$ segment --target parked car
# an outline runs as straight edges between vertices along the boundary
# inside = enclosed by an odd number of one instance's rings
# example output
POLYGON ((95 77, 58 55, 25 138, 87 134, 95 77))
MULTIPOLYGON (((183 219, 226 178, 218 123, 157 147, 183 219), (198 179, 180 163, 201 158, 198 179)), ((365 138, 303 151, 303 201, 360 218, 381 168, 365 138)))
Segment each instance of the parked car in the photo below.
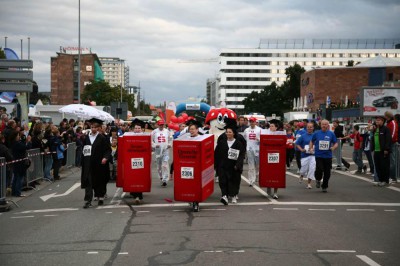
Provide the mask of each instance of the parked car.
POLYGON ((398 104, 398 100, 393 96, 384 96, 384 97, 377 99, 372 102, 372 105, 375 107, 391 107, 395 105, 396 107, 398 104))

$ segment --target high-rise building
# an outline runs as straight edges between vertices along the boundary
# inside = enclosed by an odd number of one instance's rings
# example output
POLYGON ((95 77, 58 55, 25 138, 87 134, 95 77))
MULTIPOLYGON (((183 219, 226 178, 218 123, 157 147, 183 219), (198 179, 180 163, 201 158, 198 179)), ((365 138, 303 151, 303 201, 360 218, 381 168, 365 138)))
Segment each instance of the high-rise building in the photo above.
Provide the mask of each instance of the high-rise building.
POLYGON ((125 66, 125 60, 115 57, 99 57, 100 61, 102 65, 102 69, 104 74, 104 80, 108 82, 112 87, 121 85, 121 82, 124 88, 128 88, 129 84, 129 66, 125 66))
MULTIPOLYGON (((57 105, 65 105, 67 104, 78 103, 78 77, 79 71, 78 54, 70 54, 58 52, 56 57, 51 57, 51 103, 57 105)), ((89 53, 87 54, 81 54, 81 78, 80 82, 81 92, 82 93, 85 85, 94 80, 104 80, 101 68, 101 64, 97 55, 95 54, 89 53)))
POLYGON ((379 55, 390 58, 400 58, 400 39, 314 39, 310 40, 300 39, 262 39, 258 48, 227 48, 222 50, 219 56, 220 62, 220 68, 217 81, 219 83, 215 92, 217 105, 224 101, 227 107, 239 111, 244 109, 242 102, 252 91, 260 91, 273 82, 281 85, 286 79, 285 69, 296 64, 298 64, 308 70, 315 68, 345 67, 351 59, 356 64, 379 55))

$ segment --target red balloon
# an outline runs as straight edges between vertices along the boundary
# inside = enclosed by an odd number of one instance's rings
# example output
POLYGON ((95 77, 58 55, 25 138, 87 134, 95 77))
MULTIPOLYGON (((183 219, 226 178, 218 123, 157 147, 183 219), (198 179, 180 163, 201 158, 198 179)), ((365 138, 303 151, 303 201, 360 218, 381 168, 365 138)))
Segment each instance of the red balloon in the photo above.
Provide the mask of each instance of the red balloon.
POLYGON ((170 119, 173 123, 177 123, 178 122, 178 118, 174 115, 173 116, 172 115, 170 119))
POLYGON ((184 118, 181 116, 179 117, 178 118, 178 123, 183 123, 184 122, 184 118))
POLYGON ((192 116, 190 116, 186 119, 189 120, 194 120, 194 117, 192 116))
POLYGON ((181 117, 182 116, 185 120, 188 118, 188 114, 186 113, 182 113, 181 117))

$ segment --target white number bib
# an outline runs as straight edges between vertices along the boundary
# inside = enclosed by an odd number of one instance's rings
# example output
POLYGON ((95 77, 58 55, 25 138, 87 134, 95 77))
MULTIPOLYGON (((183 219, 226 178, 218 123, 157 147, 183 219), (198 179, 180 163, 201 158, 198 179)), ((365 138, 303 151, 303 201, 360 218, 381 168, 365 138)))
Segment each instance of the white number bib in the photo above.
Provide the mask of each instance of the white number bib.
POLYGON ((90 145, 85 145, 83 148, 83 155, 86 156, 91 156, 91 154, 92 146, 90 145))
POLYGON ((237 160, 239 156, 239 153, 240 151, 236 149, 229 148, 228 153, 228 159, 235 160, 237 160))
POLYGON ((143 169, 144 167, 144 162, 143 158, 131 158, 131 165, 132 169, 143 169))
POLYGON ((279 163, 279 153, 268 153, 268 163, 279 163))
POLYGON ((319 144, 319 150, 329 150, 330 142, 328 141, 321 141, 320 139, 319 144))
POLYGON ((192 167, 181 167, 181 178, 184 179, 194 179, 194 168, 192 167))

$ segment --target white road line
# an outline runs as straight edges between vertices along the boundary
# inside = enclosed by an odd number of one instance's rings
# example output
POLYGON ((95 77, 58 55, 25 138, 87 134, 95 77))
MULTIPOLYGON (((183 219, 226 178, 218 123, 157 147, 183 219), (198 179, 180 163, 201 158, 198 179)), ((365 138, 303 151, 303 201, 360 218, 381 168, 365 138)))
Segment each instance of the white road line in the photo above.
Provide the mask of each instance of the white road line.
POLYGON ((296 208, 273 208, 273 210, 278 210, 293 211, 297 211, 300 209, 296 208))
POLYGON ((52 215, 44 215, 44 217, 55 217, 59 215, 54 214, 52 215))
POLYGON ((218 253, 222 253, 224 251, 218 250, 214 252, 218 253))
POLYGON ((204 253, 214 253, 216 251, 204 251, 204 253))
MULTIPOLYGON (((262 195, 267 198, 272 202, 276 202, 278 201, 274 199, 270 196, 262 189, 258 186, 254 184, 253 183, 253 188, 257 191, 262 195)), ((246 182, 249 184, 250 184, 250 183, 249 179, 248 179, 242 175, 241 178, 246 182)))
POLYGON ((397 210, 383 210, 386 212, 397 212, 397 210))
POLYGON ((202 211, 226 211, 226 209, 208 209, 210 208, 206 209, 201 208, 202 211))
POLYGON ((32 218, 35 216, 19 216, 15 217, 9 217, 12 219, 28 218, 32 218))
POLYGON ((128 252, 119 252, 118 255, 128 255, 128 252))
POLYGON ((357 251, 353 250, 317 250, 318 253, 354 253, 357 251))
POLYGON ((368 257, 364 255, 356 255, 357 257, 367 264, 371 266, 380 266, 380 264, 379 264, 368 257))
POLYGON ((87 254, 98 254, 98 252, 96 251, 90 251, 92 252, 87 252, 87 254))
MULTIPOLYGON (((374 181, 370 178, 368 178, 352 174, 345 172, 333 170, 333 172, 344 175, 352 177, 368 182, 372 184, 374 181)), ((392 186, 387 186, 384 188, 390 189, 395 191, 400 192, 400 188, 399 188, 392 186)))
POLYGON ((174 212, 184 212, 186 210, 171 210, 174 212))
POLYGON ((360 211, 373 212, 376 210, 372 209, 346 209, 346 211, 360 211))
POLYGON ((110 200, 110 204, 120 203, 120 200, 117 200, 118 197, 119 199, 122 192, 122 188, 117 188, 116 192, 115 192, 113 197, 111 201, 110 200))
POLYGON ((65 211, 76 211, 80 209, 76 208, 56 208, 54 209, 48 209, 34 210, 30 210, 17 213, 17 214, 21 214, 36 213, 52 212, 65 211))
POLYGON ((151 211, 137 211, 137 213, 149 213, 151 211))
POLYGON ((374 206, 395 207, 400 207, 400 203, 386 203, 366 202, 279 202, 277 203, 271 203, 269 204, 278 205, 300 205, 321 206, 372 206, 370 207, 374 206))
POLYGON ((233 253, 244 253, 246 251, 242 250, 235 250, 237 251, 233 251, 233 253))
POLYGON ((371 251, 371 253, 378 254, 383 254, 386 252, 380 251, 371 251))
POLYGON ((112 214, 112 212, 104 212, 107 214, 112 214))
POLYGON ((307 209, 310 211, 336 211, 336 209, 307 209))

